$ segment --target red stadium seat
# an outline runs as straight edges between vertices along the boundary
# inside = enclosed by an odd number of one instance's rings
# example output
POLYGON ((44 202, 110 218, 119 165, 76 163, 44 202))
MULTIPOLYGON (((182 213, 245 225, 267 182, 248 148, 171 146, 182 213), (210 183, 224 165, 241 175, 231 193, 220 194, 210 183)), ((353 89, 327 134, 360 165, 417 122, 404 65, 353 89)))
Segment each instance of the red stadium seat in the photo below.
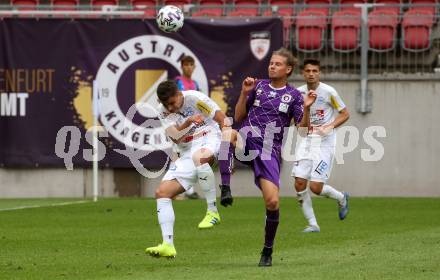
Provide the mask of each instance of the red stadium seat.
POLYGON ((92 5, 96 6, 96 5, 100 6, 105 5, 118 5, 118 0, 92 0, 92 5))
POLYGON ((388 51, 394 48, 395 46, 398 21, 398 15, 393 12, 385 10, 377 10, 369 13, 368 19, 369 41, 369 45, 370 49, 380 52, 388 51))
POLYGON ((110 5, 117 6, 118 4, 118 0, 92 0, 91 3, 95 8, 100 9, 103 7, 101 6, 110 5))
POLYGON ((436 12, 436 7, 434 6, 437 2, 437 0, 409 0, 410 4, 415 4, 418 6, 414 6, 409 9, 412 10, 423 10, 431 12, 433 14, 437 13, 436 12), (422 4, 428 4, 427 6, 423 6, 422 4), (420 5, 422 6, 419 6, 420 5))
POLYGON ((401 44, 402 48, 408 51, 424 51, 430 49, 432 40, 431 39, 431 33, 434 22, 434 15, 428 10, 409 10, 404 14, 402 24, 402 37, 401 44))
POLYGON ((171 5, 176 6, 182 9, 183 12, 183 10, 184 5, 186 5, 191 4, 191 0, 164 0, 164 5, 171 5))
POLYGON ((272 7, 277 6, 277 14, 283 17, 292 17, 295 13, 293 6, 295 4, 296 0, 269 0, 268 4, 272 7))
POLYGON ((401 0, 374 0, 374 3, 377 4, 385 4, 385 6, 378 6, 374 7, 374 10, 381 10, 381 11, 385 10, 393 12, 397 14, 400 14, 401 10, 401 6, 397 6, 401 4, 401 0))
POLYGON ((17 6, 27 6, 25 7, 19 7, 20 10, 34 10, 37 5, 39 4, 38 1, 39 0, 12 0, 11 4, 17 6))
POLYGON ((223 5, 225 4, 224 0, 200 0, 199 3, 200 9, 192 14, 192 16, 199 17, 205 16, 214 17, 221 17, 223 14, 223 5))
POLYGON ((79 3, 79 0, 52 0, 52 5, 54 6, 54 10, 75 10, 79 3))
POLYGON ((295 34, 296 38, 295 43, 297 49, 306 52, 310 52, 319 51, 323 48, 323 44, 325 36, 325 32, 327 25, 327 19, 325 14, 320 11, 306 10, 299 13, 296 20, 296 30, 295 34))
POLYGON ((305 10, 312 11, 316 11, 324 13, 325 16, 327 17, 329 14, 329 9, 331 2, 331 0, 304 0, 304 3, 308 5, 321 5, 317 7, 310 7, 305 10))
POLYGON ((259 8, 260 0, 234 0, 234 9, 227 14, 230 16, 246 16, 251 17, 258 16, 259 14, 259 8))
POLYGON ((156 0, 131 0, 131 4, 133 8, 133 10, 138 11, 143 11, 144 13, 144 17, 151 18, 155 18, 156 16, 156 0))
POLYGON ((343 52, 348 52, 355 51, 359 47, 360 37, 361 17, 359 11, 347 10, 342 10, 334 13, 332 17, 332 41, 332 49, 336 51, 343 52))
POLYGON ((352 11, 360 13, 362 9, 354 7, 355 4, 359 4, 366 3, 369 1, 367 0, 340 0, 340 5, 345 5, 343 6, 341 6, 340 11, 352 11), (349 6, 345 6, 346 5, 351 5, 349 6))
POLYGON ((293 6, 297 0, 269 0, 270 9, 266 10, 263 14, 263 16, 280 16, 283 21, 283 34, 285 45, 288 46, 290 40, 291 32, 291 28, 294 23, 294 16, 295 12, 293 6))

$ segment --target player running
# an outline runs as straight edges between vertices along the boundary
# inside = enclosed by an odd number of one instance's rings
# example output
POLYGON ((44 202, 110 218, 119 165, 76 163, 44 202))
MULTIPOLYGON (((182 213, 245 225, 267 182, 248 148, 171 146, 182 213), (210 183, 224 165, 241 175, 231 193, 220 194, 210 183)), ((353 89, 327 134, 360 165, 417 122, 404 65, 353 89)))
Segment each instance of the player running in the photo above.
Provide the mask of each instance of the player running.
POLYGON ((224 114, 215 102, 201 92, 191 90, 187 91, 179 91, 175 81, 165 81, 158 85, 157 92, 160 103, 159 115, 167 135, 175 142, 179 149, 180 156, 170 167, 156 191, 157 210, 158 220, 162 231, 163 241, 159 246, 146 248, 146 253, 160 257, 176 257, 176 251, 173 243, 174 211, 172 205, 172 198, 190 188, 198 182, 205 195, 207 202, 207 212, 205 217, 198 226, 201 229, 211 228, 220 222, 220 217, 216 205, 216 194, 214 173, 210 165, 216 158, 219 150, 221 139, 221 127, 226 123, 224 114))
POLYGON ((296 148, 295 155, 295 160, 292 171, 292 176, 295 177, 295 188, 297 192, 297 196, 304 215, 308 222, 308 226, 302 231, 306 233, 311 232, 319 232, 320 228, 318 224, 313 210, 311 198, 307 188, 308 181, 310 190, 317 195, 331 198, 336 200, 338 204, 339 214, 339 219, 342 220, 347 216, 349 208, 348 203, 348 193, 343 193, 326 184, 331 172, 336 144, 336 134, 335 129, 347 121, 349 117, 348 111, 343 101, 334 88, 324 83, 320 82, 320 64, 319 60, 313 59, 306 59, 303 63, 303 74, 306 81, 306 84, 298 88, 303 94, 312 92, 316 94, 317 98, 310 109, 310 126, 308 135, 300 140, 296 148))

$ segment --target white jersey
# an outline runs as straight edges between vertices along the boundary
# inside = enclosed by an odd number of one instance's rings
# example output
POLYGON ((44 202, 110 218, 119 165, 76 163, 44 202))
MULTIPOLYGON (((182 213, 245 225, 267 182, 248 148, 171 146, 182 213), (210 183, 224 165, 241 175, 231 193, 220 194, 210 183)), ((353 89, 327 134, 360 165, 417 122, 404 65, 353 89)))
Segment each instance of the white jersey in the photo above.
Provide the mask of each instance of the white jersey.
MULTIPOLYGON (((335 119, 338 113, 346 107, 343 101, 335 89, 329 85, 321 82, 315 91, 317 95, 317 97, 315 101, 312 105, 310 109, 310 123, 312 127, 323 126, 332 123, 335 119)), ((326 136, 320 137, 320 141, 322 146, 336 146, 336 131, 334 130, 326 136)), ((313 133, 308 135, 307 144, 317 140, 318 135, 313 133), (312 141, 312 137, 314 140, 312 141)), ((304 95, 308 93, 307 85, 303 85, 297 89, 304 95)))
POLYGON ((178 113, 170 113, 161 103, 159 106, 159 117, 164 128, 166 129, 171 126, 179 126, 183 124, 187 118, 196 114, 200 114, 205 117, 204 122, 199 125, 192 124, 189 129, 183 137, 182 143, 177 144, 178 149, 188 149, 192 143, 194 135, 201 135, 206 134, 207 138, 212 134, 220 134, 220 129, 217 123, 213 119, 216 112, 220 110, 219 106, 210 98, 201 92, 193 90, 186 91, 182 91, 184 102, 178 113))

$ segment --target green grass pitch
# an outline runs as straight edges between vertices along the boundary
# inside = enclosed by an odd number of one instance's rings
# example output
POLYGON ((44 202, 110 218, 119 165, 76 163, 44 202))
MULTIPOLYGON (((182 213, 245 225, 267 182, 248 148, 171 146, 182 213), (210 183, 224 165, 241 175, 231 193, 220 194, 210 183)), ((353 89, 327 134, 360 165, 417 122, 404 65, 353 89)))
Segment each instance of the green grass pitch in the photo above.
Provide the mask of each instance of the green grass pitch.
MULTIPOLYGON (((315 198, 313 202, 322 233, 301 234, 305 221, 295 199, 286 197, 281 200, 280 224, 275 244, 273 267, 267 268, 256 267, 263 242, 264 206, 261 198, 237 198, 231 208, 220 208, 222 223, 213 229, 203 231, 197 230, 197 224, 204 216, 206 209, 204 200, 173 202, 176 216, 175 231, 175 243, 178 256, 173 260, 152 258, 144 254, 144 248, 158 244, 161 240, 160 228, 157 223, 155 200, 149 199, 105 199, 98 202, 5 211, 0 211, 0 279, 241 279, 440 279, 440 198, 354 198, 350 200, 351 211, 345 221, 338 221, 336 203, 330 200, 315 198)), ((0 210, 25 205, 45 205, 68 200, 0 200, 0 210)))

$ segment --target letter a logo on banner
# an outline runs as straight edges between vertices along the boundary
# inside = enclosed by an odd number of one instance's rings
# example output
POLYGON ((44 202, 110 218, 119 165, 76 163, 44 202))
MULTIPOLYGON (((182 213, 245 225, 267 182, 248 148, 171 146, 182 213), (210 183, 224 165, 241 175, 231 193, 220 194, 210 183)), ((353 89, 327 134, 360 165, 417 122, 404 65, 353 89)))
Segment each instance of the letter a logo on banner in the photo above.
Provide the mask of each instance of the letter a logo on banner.
POLYGON ((265 58, 269 51, 270 47, 270 33, 267 31, 262 31, 258 32, 251 32, 250 37, 250 47, 253 54, 258 60, 261 60, 265 58))

